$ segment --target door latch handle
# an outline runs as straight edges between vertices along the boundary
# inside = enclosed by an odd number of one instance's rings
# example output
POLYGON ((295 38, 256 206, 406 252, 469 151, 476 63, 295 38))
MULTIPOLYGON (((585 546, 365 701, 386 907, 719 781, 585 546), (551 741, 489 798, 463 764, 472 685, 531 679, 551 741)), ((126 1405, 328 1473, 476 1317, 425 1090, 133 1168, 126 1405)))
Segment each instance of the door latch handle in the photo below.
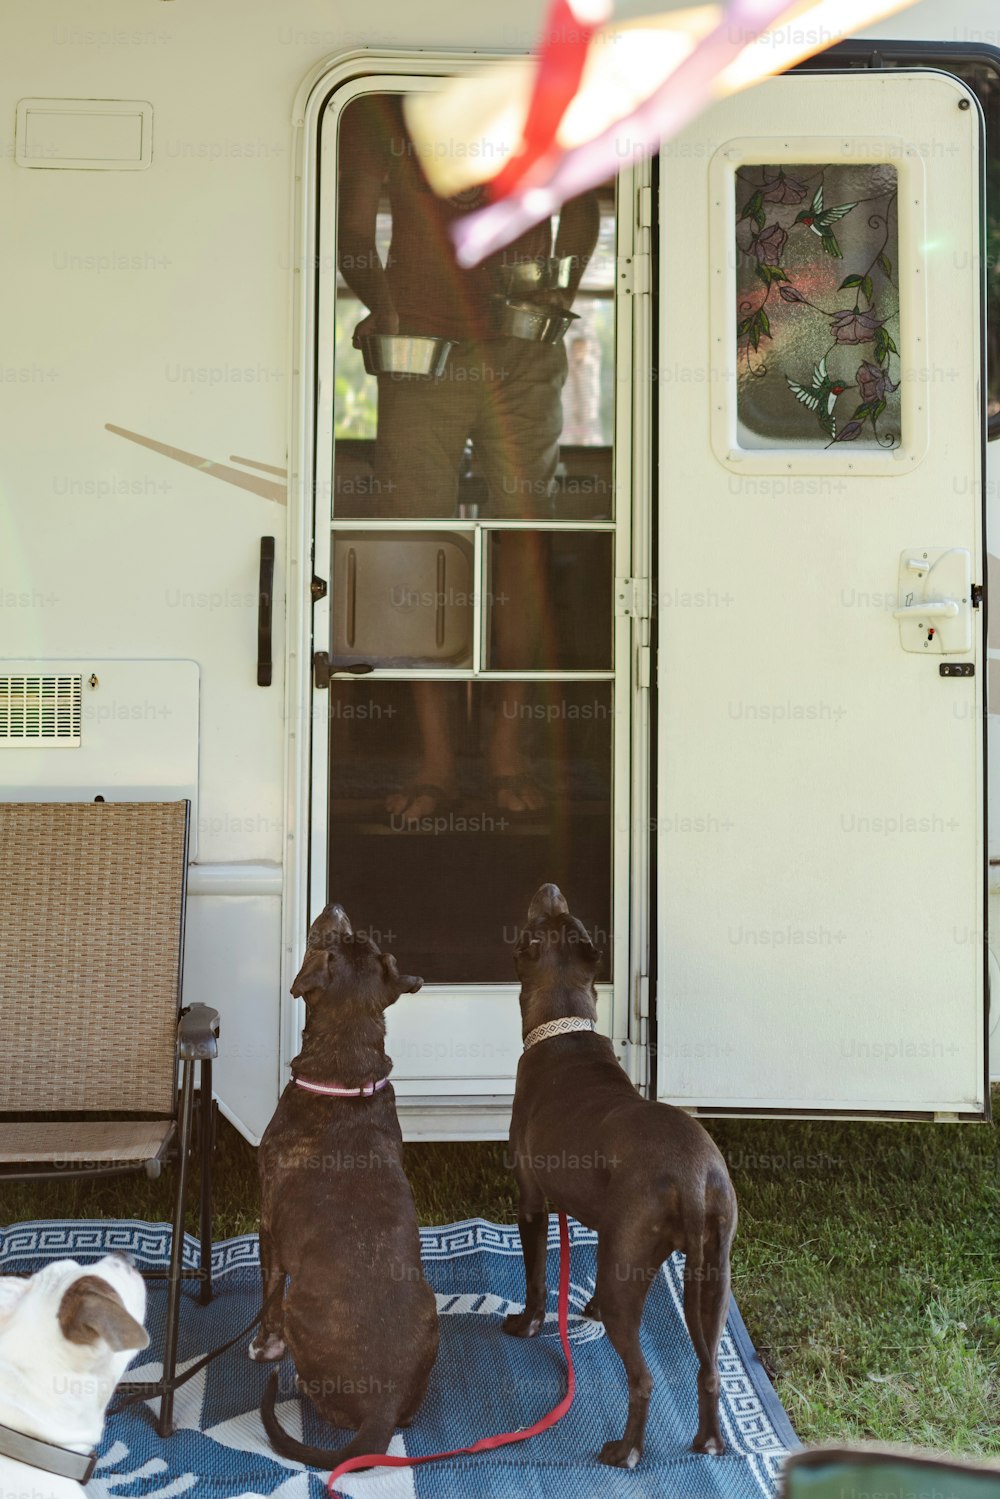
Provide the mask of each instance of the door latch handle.
POLYGON ((272 629, 275 540, 274 536, 265 536, 260 538, 257 650, 257 686, 267 687, 272 684, 272 629))
POLYGON ((893 617, 897 619, 932 618, 954 618, 958 616, 960 608, 959 604, 953 600, 934 600, 919 604, 911 604, 900 607, 893 611, 893 617))
POLYGON ((313 657, 313 674, 314 686, 318 689, 328 689, 334 676, 357 676, 369 674, 375 670, 373 664, 360 662, 348 664, 332 665, 328 651, 315 651, 313 657))
POLYGON ((896 600, 899 604, 891 611, 899 629, 901 650, 932 656, 964 654, 974 650, 972 566, 972 552, 965 547, 909 547, 900 554, 896 600))

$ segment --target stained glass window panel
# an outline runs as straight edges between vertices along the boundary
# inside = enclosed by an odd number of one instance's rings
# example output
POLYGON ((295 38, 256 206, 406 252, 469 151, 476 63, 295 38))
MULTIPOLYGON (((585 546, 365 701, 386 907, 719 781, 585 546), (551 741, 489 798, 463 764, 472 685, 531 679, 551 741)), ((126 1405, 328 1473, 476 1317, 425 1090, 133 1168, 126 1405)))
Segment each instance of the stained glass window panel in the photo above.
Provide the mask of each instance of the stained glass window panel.
POLYGON ((901 342, 899 319, 897 172, 892 164, 881 162, 769 166, 745 163, 736 173, 737 405, 740 445, 749 449, 895 448, 901 441, 901 342))

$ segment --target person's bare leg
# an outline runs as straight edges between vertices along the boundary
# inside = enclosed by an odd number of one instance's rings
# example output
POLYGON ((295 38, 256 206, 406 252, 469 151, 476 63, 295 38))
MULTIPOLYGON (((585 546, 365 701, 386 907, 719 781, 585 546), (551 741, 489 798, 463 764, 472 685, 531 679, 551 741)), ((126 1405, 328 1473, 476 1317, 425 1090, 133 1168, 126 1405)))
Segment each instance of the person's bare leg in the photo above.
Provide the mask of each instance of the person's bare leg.
MULTIPOLYGON (((457 511, 458 480, 467 431, 473 420, 476 383, 458 378, 411 382, 390 377, 379 378, 378 425, 374 468, 384 498, 380 513, 400 519, 442 517, 446 526, 457 511)), ((411 823, 434 815, 456 792, 456 767, 449 733, 448 696, 439 682, 414 682, 413 698, 420 741, 418 767, 406 786, 385 796, 386 811, 411 823)), ((449 355, 449 376, 460 373, 469 356, 461 343, 449 355)))
MULTIPOLYGON (((493 580, 496 595, 493 614, 498 658, 511 668, 527 669, 535 664, 543 621, 545 581, 540 559, 538 537, 522 532, 527 551, 521 554, 527 565, 517 574, 500 560, 506 554, 500 549, 493 580)), ((545 798, 532 778, 531 768, 522 748, 526 683, 509 682, 504 685, 489 744, 488 757, 495 788, 496 805, 502 810, 516 813, 539 810, 545 805, 545 798)))
POLYGON ((448 730, 448 713, 439 682, 417 682, 413 683, 413 695, 421 743, 421 761, 408 786, 387 796, 385 806, 390 814, 414 821, 434 815, 440 809, 441 801, 456 794, 456 772, 453 749, 448 730))
POLYGON ((545 804, 545 798, 533 779, 530 765, 523 752, 521 741, 522 730, 521 721, 525 695, 525 683, 509 682, 504 685, 499 711, 495 720, 489 747, 489 764, 496 789, 495 796, 497 806, 502 810, 514 813, 540 810, 545 804))
MULTIPOLYGON (((565 349, 508 338, 489 346, 496 378, 481 385, 486 399, 472 439, 489 483, 495 514, 512 518, 546 517, 551 509, 551 487, 558 461, 562 415, 560 394, 566 375, 565 349)), ((508 669, 523 670, 552 664, 543 658, 549 602, 540 534, 519 532, 522 544, 513 556, 500 547, 492 583, 496 595, 493 613, 497 659, 508 669)), ((506 683, 487 750, 498 808, 513 813, 536 811, 545 806, 545 798, 532 778, 530 764, 523 750, 523 726, 526 689, 522 683, 506 683)))

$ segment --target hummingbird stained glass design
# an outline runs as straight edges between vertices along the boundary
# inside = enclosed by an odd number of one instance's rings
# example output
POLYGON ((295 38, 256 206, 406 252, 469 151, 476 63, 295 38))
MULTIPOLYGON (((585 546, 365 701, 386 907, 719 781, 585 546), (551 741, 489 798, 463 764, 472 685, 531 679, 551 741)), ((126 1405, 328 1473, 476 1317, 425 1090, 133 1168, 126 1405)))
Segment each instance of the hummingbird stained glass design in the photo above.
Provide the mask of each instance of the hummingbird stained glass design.
POLYGON ((897 172, 890 163, 813 165, 744 165, 736 173, 737 404, 741 445, 748 448, 853 446, 889 449, 900 445, 900 351, 898 261, 897 172))

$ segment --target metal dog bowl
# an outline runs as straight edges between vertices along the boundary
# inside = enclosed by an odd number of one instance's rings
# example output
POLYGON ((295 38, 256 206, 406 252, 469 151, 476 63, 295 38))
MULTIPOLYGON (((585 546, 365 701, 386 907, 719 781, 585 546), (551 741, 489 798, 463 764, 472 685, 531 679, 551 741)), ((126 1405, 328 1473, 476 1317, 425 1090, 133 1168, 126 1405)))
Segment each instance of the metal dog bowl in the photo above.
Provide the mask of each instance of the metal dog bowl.
POLYGON ((371 375, 389 374, 405 376, 437 377, 442 374, 455 341, 435 336, 394 334, 364 334, 358 340, 366 371, 371 375))
POLYGON ((576 256, 542 257, 497 266, 497 278, 505 294, 510 297, 516 297, 554 290, 564 290, 569 288, 576 256))
POLYGON ((541 343, 554 344, 560 341, 578 315, 567 311, 557 304, 512 301, 499 297, 494 301, 495 319, 495 330, 499 334, 541 343))

